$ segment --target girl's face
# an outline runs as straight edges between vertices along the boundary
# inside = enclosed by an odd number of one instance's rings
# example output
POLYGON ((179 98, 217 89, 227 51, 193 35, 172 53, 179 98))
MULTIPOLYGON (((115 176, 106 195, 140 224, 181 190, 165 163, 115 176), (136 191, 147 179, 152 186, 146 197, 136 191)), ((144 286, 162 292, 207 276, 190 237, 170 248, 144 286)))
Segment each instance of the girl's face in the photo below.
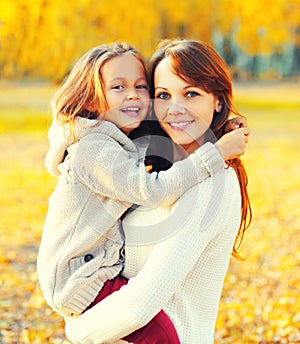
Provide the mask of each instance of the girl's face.
POLYGON ((105 63, 103 67, 102 73, 104 84, 104 90, 106 99, 108 106, 108 110, 104 116, 104 119, 115 124, 127 135, 141 123, 145 118, 148 112, 150 102, 147 82, 144 69, 142 63, 134 56, 130 54, 123 54, 123 55, 115 57, 105 63))
POLYGON ((154 109, 161 126, 175 143, 183 147, 188 153, 192 153, 196 149, 203 143, 203 136, 211 124, 215 109, 217 112, 221 111, 221 107, 217 98, 212 93, 208 93, 196 86, 188 84, 172 72, 171 67, 171 61, 168 56, 160 62, 156 68, 154 76, 155 94, 155 98, 154 109))

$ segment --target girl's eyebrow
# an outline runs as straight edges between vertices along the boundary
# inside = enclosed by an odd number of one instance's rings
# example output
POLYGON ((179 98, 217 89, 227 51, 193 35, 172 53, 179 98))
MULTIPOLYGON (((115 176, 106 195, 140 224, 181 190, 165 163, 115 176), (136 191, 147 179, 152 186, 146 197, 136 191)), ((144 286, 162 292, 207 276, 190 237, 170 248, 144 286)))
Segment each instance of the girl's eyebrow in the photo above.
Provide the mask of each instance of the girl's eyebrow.
POLYGON ((121 77, 115 77, 117 78, 110 79, 109 82, 122 81, 123 81, 126 79, 121 77))
POLYGON ((137 79, 140 80, 141 79, 146 80, 146 76, 141 76, 137 79))
MULTIPOLYGON (((125 81, 128 79, 125 77, 118 77, 114 78, 108 81, 111 82, 121 81, 125 81)), ((142 80, 146 81, 146 77, 142 76, 136 79, 138 81, 142 80)))

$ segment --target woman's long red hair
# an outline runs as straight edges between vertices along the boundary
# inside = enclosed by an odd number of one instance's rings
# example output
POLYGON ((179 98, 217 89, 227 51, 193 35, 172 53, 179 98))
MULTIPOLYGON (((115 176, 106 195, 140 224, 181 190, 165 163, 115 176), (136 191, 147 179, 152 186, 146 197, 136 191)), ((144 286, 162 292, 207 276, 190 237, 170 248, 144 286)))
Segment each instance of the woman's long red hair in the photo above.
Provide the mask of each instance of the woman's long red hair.
MULTIPOLYGON (((173 71, 178 77, 192 85, 195 85, 216 96, 222 105, 222 112, 215 112, 212 123, 210 127, 213 138, 208 136, 206 140, 215 141, 224 134, 225 126, 229 118, 233 115, 245 117, 237 111, 232 102, 232 83, 228 68, 225 62, 219 54, 209 45, 201 41, 183 40, 168 40, 162 42, 162 44, 150 60, 149 65, 150 93, 152 100, 154 97, 154 76, 155 70, 160 61, 166 57, 170 57, 173 71)), ((238 258, 241 258, 238 251, 243 240, 245 232, 252 220, 252 213, 249 196, 247 191, 248 179, 245 169, 240 159, 236 158, 228 161, 228 165, 232 167, 235 171, 239 181, 241 193, 241 221, 238 233, 233 248, 233 255, 238 258)))

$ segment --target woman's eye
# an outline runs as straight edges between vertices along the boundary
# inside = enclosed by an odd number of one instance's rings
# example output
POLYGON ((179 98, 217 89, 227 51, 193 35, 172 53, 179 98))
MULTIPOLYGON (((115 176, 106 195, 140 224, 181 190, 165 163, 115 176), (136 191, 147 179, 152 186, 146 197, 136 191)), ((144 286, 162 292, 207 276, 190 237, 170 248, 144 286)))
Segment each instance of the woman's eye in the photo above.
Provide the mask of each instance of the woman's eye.
POLYGON ((163 92, 158 94, 157 93, 156 98, 164 100, 167 99, 169 99, 169 95, 167 93, 163 92))
POLYGON ((188 92, 187 93, 187 97, 192 98, 199 96, 199 93, 194 91, 190 91, 188 92))

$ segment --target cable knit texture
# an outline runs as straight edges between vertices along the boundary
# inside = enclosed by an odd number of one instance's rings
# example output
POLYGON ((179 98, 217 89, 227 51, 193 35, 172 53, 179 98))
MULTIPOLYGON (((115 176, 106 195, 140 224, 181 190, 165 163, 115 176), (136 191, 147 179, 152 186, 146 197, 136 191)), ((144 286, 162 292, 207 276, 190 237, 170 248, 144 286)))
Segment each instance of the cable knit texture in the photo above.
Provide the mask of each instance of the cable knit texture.
POLYGON ((49 207, 45 222, 37 263, 38 276, 45 299, 54 310, 63 315, 82 312, 94 299, 106 280, 114 278, 123 269, 123 258, 121 253, 124 242, 119 226, 119 218, 133 203, 150 207, 170 204, 189 188, 222 168, 224 164, 219 154, 212 144, 207 144, 185 160, 174 164, 170 170, 158 173, 146 173, 141 152, 131 140, 111 122, 77 118, 75 131, 76 143, 69 134, 69 128, 61 126, 54 120, 49 131, 50 148, 46 158, 46 166, 51 174, 59 176, 57 185, 49 201, 49 207))
POLYGON ((220 297, 234 242, 239 227, 241 201, 239 185, 235 172, 230 168, 221 171, 189 190, 172 206, 148 210, 141 207, 129 214, 123 222, 125 235, 131 239, 131 243, 125 246, 126 258, 124 274, 127 278, 131 278, 128 284, 76 319, 66 319, 66 335, 75 343, 91 344, 111 342, 126 335, 147 323, 162 308, 167 312, 176 327, 181 343, 186 344, 214 344, 214 331, 220 297), (133 241, 132 229, 136 233, 136 226, 142 227, 151 224, 160 228, 163 233, 168 219, 173 223, 173 215, 178 219, 178 230, 166 238, 164 237, 156 244, 142 245, 133 241), (184 213, 184 219, 180 216, 184 213))

